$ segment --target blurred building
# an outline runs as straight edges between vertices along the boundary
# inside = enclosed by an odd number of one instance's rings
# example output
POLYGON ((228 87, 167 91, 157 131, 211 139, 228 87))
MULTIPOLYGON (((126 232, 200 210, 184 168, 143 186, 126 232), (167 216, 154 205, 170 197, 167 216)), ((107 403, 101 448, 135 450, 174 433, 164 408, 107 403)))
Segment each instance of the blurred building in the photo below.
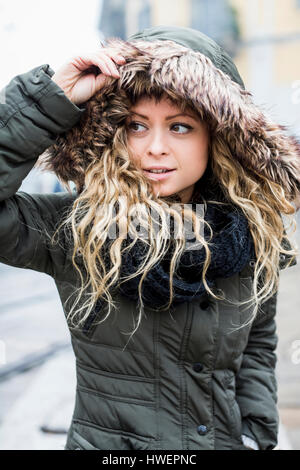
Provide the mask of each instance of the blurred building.
POLYGON ((290 126, 292 132, 300 135, 300 0, 162 0, 103 0, 102 14, 99 25, 105 37, 118 36, 124 39, 129 35, 144 28, 162 24, 192 27, 203 32, 218 42, 234 59, 248 89, 253 93, 255 101, 263 106, 279 123, 290 126))
MULTIPOLYGON (((54 70, 61 65, 66 58, 80 51, 93 49, 106 37, 113 36, 125 39, 131 34, 148 27, 159 25, 185 26, 200 30, 218 42, 234 59, 247 87, 252 93, 256 102, 264 106, 277 121, 290 127, 291 132, 300 135, 300 0, 104 0, 90 0, 88 10, 80 0, 74 0, 71 12, 66 2, 53 1, 47 12, 47 23, 56 25, 56 34, 44 35, 45 25, 43 3, 36 0, 28 0, 24 2, 0 0, 0 37, 5 45, 2 51, 2 60, 4 64, 0 79, 0 90, 14 76, 43 63, 49 63, 54 70), (66 24, 65 17, 70 19, 66 24)), ((57 182, 54 177, 42 177, 39 181, 35 174, 25 182, 24 190, 49 191, 57 182)))
POLYGON ((117 36, 123 39, 137 31, 155 25, 164 24, 191 27, 202 31, 216 40, 232 54, 235 52, 236 45, 239 34, 235 11, 228 0, 127 0, 103 0, 103 4, 102 13, 99 26, 105 37, 112 36, 117 36))
POLYGON ((291 130, 300 136, 300 11, 300 0, 253 0, 249 2, 242 0, 230 0, 236 10, 241 36, 239 51, 235 61, 247 86, 253 93, 257 102, 264 104, 268 107, 271 114, 283 124, 291 125, 291 130))
POLYGON ((137 31, 152 26, 153 0, 101 0, 102 4, 101 15, 99 23, 99 28, 104 35, 104 37, 112 36, 116 36, 124 39, 131 34, 137 31))
MULTIPOLYGON (((92 50, 99 46, 101 38, 98 25, 102 4, 101 0, 89 0, 88 8, 79 0, 73 0, 70 8, 70 3, 59 0, 52 0, 50 4, 37 0, 27 0, 23 2, 16 0, 0 0, 0 30, 1 56, 0 93, 0 105, 6 95, 3 89, 14 76, 27 72, 33 68, 47 63, 55 72, 68 58, 82 51, 92 50)), ((54 174, 48 173, 41 174, 38 170, 32 170, 22 184, 21 190, 31 192, 48 192, 57 191, 61 189, 54 174)))

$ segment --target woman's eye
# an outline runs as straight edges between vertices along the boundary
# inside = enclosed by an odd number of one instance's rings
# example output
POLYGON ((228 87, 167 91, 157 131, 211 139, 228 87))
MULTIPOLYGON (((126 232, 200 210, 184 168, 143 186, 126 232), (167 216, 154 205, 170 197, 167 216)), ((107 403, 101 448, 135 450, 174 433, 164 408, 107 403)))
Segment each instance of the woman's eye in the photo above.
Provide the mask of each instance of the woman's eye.
POLYGON ((140 126, 144 127, 143 125, 137 122, 133 121, 128 124, 128 128, 134 131, 135 132, 139 132, 137 131, 134 129, 133 130, 133 126, 140 126))
POLYGON ((192 128, 191 126, 184 124, 176 123, 178 124, 174 124, 173 123, 172 128, 177 127, 182 127, 188 130, 186 131, 188 132, 177 132, 181 134, 181 133, 185 133, 184 134, 189 132, 192 128))
MULTIPOLYGON (((186 132, 175 132, 181 134, 185 134, 189 132, 192 128, 192 127, 186 124, 176 123, 171 126, 171 129, 181 127, 186 129, 186 132)), ((137 122, 133 121, 132 121, 128 124, 128 128, 134 132, 140 132, 136 129, 134 129, 134 126, 140 126, 145 128, 146 127, 137 122)))

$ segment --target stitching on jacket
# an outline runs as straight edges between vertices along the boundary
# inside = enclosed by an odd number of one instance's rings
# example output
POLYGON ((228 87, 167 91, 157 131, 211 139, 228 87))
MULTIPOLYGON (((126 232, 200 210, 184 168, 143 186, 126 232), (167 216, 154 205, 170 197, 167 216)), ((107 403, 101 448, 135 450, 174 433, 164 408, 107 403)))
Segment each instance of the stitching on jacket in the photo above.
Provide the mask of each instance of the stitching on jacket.
POLYGON ((221 47, 217 44, 218 48, 217 50, 217 54, 215 56, 217 64, 217 67, 221 69, 223 65, 222 51, 221 47))
POLYGON ((179 355, 179 360, 178 365, 180 373, 180 379, 181 383, 180 392, 180 414, 182 417, 182 426, 183 444, 183 449, 189 450, 188 431, 188 416, 187 411, 188 407, 187 384, 184 362, 188 342, 191 332, 191 326, 193 315, 193 310, 191 313, 190 306, 191 306, 189 302, 186 302, 186 320, 183 333, 179 355))
POLYGON ((136 438, 141 441, 145 441, 145 443, 149 442, 150 441, 155 441, 155 438, 140 435, 120 429, 118 430, 104 427, 104 426, 97 425, 81 418, 74 418, 73 421, 74 424, 78 423, 79 424, 85 426, 92 427, 108 433, 127 436, 130 437, 136 438))
POLYGON ((72 333, 74 339, 79 342, 82 342, 89 345, 89 346, 103 348, 107 349, 120 351, 124 352, 131 352, 144 356, 148 357, 148 354, 143 352, 132 349, 127 348, 125 349, 127 350, 123 351, 123 347, 119 347, 110 345, 108 345, 101 343, 93 342, 81 337, 76 337, 74 333, 74 328, 72 333))
POLYGON ((148 378, 144 379, 143 377, 138 376, 128 375, 108 372, 98 368, 96 369, 93 368, 85 365, 79 361, 76 357, 76 362, 79 368, 81 368, 93 373, 97 375, 100 375, 115 378, 122 380, 138 382, 148 383, 151 385, 153 385, 159 380, 155 378, 153 379, 148 378))
MULTIPOLYGON (((47 264, 47 270, 43 270, 44 272, 54 278, 54 271, 53 269, 54 265, 53 260, 51 256, 51 252, 48 241, 47 237, 45 237, 45 226, 39 227, 38 224, 36 226, 32 226, 20 220, 20 230, 22 225, 26 226, 29 230, 33 230, 38 232, 40 238, 35 244, 34 251, 31 258, 30 265, 31 263, 35 264, 38 253, 38 247, 39 243, 43 244, 48 255, 47 264)), ((31 205, 27 208, 33 220, 38 221, 40 215, 36 207, 32 207, 31 205)), ((50 221, 50 219, 46 216, 42 221, 50 221)), ((20 213, 19 202, 18 205, 18 213, 20 213)), ((20 200, 21 204, 24 201, 20 200)))
POLYGON ((215 330, 213 336, 213 343, 214 349, 213 351, 214 357, 212 366, 212 370, 210 372, 210 402, 212 422, 213 434, 213 448, 215 449, 216 436, 215 435, 215 424, 214 426, 215 418, 215 408, 214 404, 213 385, 213 374, 216 369, 216 365, 218 352, 219 351, 220 341, 218 341, 218 334, 220 331, 220 324, 219 317, 220 311, 219 306, 219 302, 214 303, 216 307, 217 318, 215 330))
POLYGON ((227 369, 225 369, 224 372, 224 378, 223 382, 225 387, 225 391, 228 401, 226 401, 227 407, 229 411, 230 420, 229 424, 229 428, 231 439, 235 441, 238 437, 235 433, 235 428, 237 424, 234 412, 234 406, 236 406, 235 400, 232 400, 229 393, 228 389, 231 379, 232 376, 229 374, 227 369))
MULTIPOLYGON (((6 201, 8 210, 13 212, 13 218, 15 212, 17 216, 18 228, 18 236, 16 241, 17 253, 19 250, 18 248, 21 242, 20 233, 21 227, 24 226, 30 230, 33 230, 39 233, 39 236, 42 237, 43 235, 43 230, 36 226, 30 225, 24 221, 23 216, 22 210, 20 209, 20 205, 23 201, 23 199, 19 199, 14 196, 6 201)), ((21 263, 13 262, 13 266, 17 267, 26 268, 35 262, 37 249, 38 248, 38 244, 41 240, 37 240, 37 242, 33 248, 33 253, 30 258, 30 260, 25 263, 21 263)), ((39 215, 37 211, 35 211, 32 207, 28 207, 28 211, 33 219, 34 220, 38 220, 39 215)), ((52 276, 52 271, 48 269, 43 271, 48 275, 52 276)), ((48 246, 46 242, 45 245, 46 249, 48 250, 48 246)), ((6 260, 10 263, 12 260, 6 260)), ((5 259, 5 257, 2 258, 5 259)))
POLYGON ((151 408, 155 407, 155 403, 152 401, 145 400, 133 399, 126 397, 122 397, 118 395, 117 399, 111 395, 101 392, 85 387, 78 385, 77 384, 77 389, 80 393, 81 392, 96 396, 99 396, 111 401, 121 402, 129 404, 135 404, 139 406, 147 406, 151 408))
POLYGON ((32 101, 33 102, 29 103, 23 99, 17 104, 17 108, 12 107, 12 105, 10 105, 12 108, 12 112, 8 114, 6 121, 2 120, 0 122, 4 125, 0 127, 5 127, 8 123, 10 119, 14 117, 17 113, 21 112, 24 108, 35 106, 36 106, 43 97, 48 94, 49 91, 51 91, 51 87, 53 86, 54 82, 53 83, 49 82, 51 83, 46 84, 43 88, 29 96, 32 100, 32 101), (33 99, 34 98, 38 99, 35 102, 33 99))
POLYGON ((160 426, 160 415, 159 411, 161 406, 160 385, 160 364, 159 360, 160 358, 158 350, 159 339, 160 329, 160 324, 161 316, 160 314, 152 313, 153 325, 153 364, 155 376, 154 389, 155 410, 156 416, 155 415, 156 429, 156 435, 157 449, 162 449, 162 445, 163 440, 162 429, 160 426), (161 435, 159 432, 161 428, 161 435))

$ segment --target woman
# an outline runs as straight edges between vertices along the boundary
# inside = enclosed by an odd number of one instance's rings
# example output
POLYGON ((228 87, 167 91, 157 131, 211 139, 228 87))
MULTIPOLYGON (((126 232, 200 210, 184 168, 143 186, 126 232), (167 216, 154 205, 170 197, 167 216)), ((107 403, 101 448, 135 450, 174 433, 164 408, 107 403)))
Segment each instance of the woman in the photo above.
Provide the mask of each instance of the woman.
POLYGON ((1 107, 1 262, 44 272, 54 278, 61 298, 76 358, 77 392, 73 416, 65 449, 167 449, 220 450, 272 449, 277 445, 278 421, 275 367, 277 338, 275 320, 279 270, 296 263, 297 252, 289 242, 282 214, 293 220, 300 184, 299 147, 295 139, 289 136, 253 103, 231 58, 210 38, 189 28, 159 26, 141 31, 125 41, 112 37, 99 52, 73 58, 55 73, 46 64, 14 78, 5 89, 6 102, 1 107), (35 164, 53 171, 70 192, 51 194, 27 194, 17 191, 23 179, 35 164), (158 175, 154 167, 167 167, 168 173, 158 175), (193 231, 186 232, 186 219, 193 231), (75 190, 70 190, 69 181, 75 184, 75 190))

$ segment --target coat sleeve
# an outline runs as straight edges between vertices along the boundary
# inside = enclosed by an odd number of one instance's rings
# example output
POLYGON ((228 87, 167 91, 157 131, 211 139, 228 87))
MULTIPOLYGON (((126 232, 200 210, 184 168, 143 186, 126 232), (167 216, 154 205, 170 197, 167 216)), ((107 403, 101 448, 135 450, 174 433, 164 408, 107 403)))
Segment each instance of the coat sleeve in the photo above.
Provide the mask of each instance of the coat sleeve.
POLYGON ((54 275, 53 254, 49 248, 47 233, 55 224, 59 210, 69 203, 70 195, 66 193, 29 195, 23 192, 18 192, 23 180, 33 167, 41 153, 53 144, 58 135, 68 130, 75 125, 84 111, 72 103, 66 96, 63 91, 51 78, 54 72, 48 65, 44 64, 12 79, 9 83, 0 93, 0 262, 14 266, 32 269, 54 275))
POLYGON ((277 444, 279 422, 279 418, 277 406, 277 383, 275 369, 277 361, 277 357, 275 351, 277 347, 278 339, 276 331, 276 317, 277 292, 271 298, 262 304, 261 310, 251 326, 247 345, 243 355, 242 363, 236 378, 236 398, 241 411, 242 421, 242 434, 255 440, 258 444, 260 450, 272 450, 277 444))

